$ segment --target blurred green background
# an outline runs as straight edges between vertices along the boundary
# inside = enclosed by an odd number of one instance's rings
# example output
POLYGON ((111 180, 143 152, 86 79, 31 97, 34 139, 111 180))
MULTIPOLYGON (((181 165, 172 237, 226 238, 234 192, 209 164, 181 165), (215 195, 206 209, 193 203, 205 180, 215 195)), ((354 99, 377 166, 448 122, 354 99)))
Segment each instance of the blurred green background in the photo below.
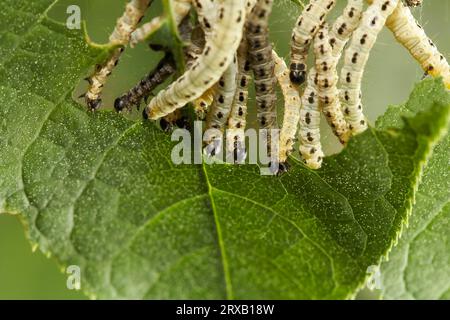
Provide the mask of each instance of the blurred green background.
MULTIPOLYGON (((26 239, 23 227, 17 217, 0 214, 0 299, 85 299, 84 294, 66 289, 66 278, 53 259, 49 259, 38 251, 34 252, 26 239)), ((404 48, 397 44, 388 30, 384 29, 372 53, 365 74, 363 85, 363 97, 366 114, 372 122, 383 112, 389 104, 399 104, 406 100, 414 84, 422 78, 423 72, 411 58, 404 48)), ((78 4, 82 11, 82 19, 86 20, 89 35, 93 41, 101 43, 106 42, 109 34, 114 26, 116 18, 121 15, 126 0, 115 1, 113 6, 111 0, 63 0, 50 12, 50 16, 61 21, 65 21, 67 5, 78 4)), ((142 43, 135 50, 127 50, 119 66, 110 79, 104 94, 105 107, 111 106, 114 99, 144 76, 157 62, 159 54, 152 52, 142 43)), ((450 0, 425 0, 424 6, 412 10, 416 17, 444 55, 449 59, 450 45, 450 0)), ((300 9, 290 0, 275 0, 276 4, 271 25, 271 36, 277 50, 281 56, 288 57, 291 29, 300 9)), ((323 142, 328 153, 336 152, 339 148, 334 137, 328 128, 324 127, 323 142)), ((337 8, 331 18, 335 17, 341 10, 347 1, 339 0, 337 8)), ((160 6, 156 5, 146 19, 147 20, 161 11, 160 6)), ((374 298, 376 294, 366 291, 358 298, 374 298)), ((84 90, 82 84, 78 91, 84 90)))

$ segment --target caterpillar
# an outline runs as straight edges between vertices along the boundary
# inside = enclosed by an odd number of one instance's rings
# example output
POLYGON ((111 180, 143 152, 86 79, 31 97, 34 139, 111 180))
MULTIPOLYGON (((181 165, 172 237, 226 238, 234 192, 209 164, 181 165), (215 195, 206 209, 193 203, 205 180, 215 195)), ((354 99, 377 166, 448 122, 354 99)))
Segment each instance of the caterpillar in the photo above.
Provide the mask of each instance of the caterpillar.
MULTIPOLYGON (((172 16, 174 21, 176 25, 179 25, 189 13, 194 2, 195 7, 199 16, 199 20, 204 28, 205 19, 207 22, 211 15, 205 17, 205 12, 214 12, 213 7, 213 2, 205 0, 172 0, 173 5, 171 6, 172 10, 172 16)), ((162 16, 157 16, 147 23, 136 29, 131 35, 130 44, 132 48, 138 43, 143 41, 160 28, 163 23, 165 22, 166 18, 162 16)), ((208 21, 208 26, 210 26, 208 21)))
POLYGON ((344 8, 343 12, 336 20, 331 27, 329 34, 330 42, 331 47, 332 45, 332 54, 337 63, 340 59, 344 48, 351 36, 354 31, 358 26, 362 15, 363 9, 363 0, 348 0, 347 6, 344 8))
POLYGON ((274 51, 272 53, 275 64, 275 74, 283 94, 285 103, 283 125, 280 134, 280 141, 278 161, 281 163, 285 163, 289 155, 292 151, 300 118, 300 114, 301 102, 299 92, 291 85, 289 74, 290 72, 284 60, 274 51))
POLYGON ((232 107, 228 121, 227 140, 227 153, 233 153, 234 161, 238 162, 245 151, 245 132, 247 111, 248 91, 249 84, 251 80, 251 74, 250 63, 248 59, 248 44, 246 36, 244 36, 239 47, 237 54, 238 73, 237 76, 237 89, 233 101, 232 107))
MULTIPOLYGON (((191 39, 191 44, 188 48, 185 53, 187 57, 187 69, 191 68, 193 64, 197 61, 201 54, 205 46, 206 37, 204 27, 197 25, 192 34, 191 39)), ((193 100, 192 103, 195 113, 198 119, 205 119, 208 109, 211 105, 214 100, 214 97, 216 89, 216 83, 208 89, 198 98, 193 100)), ((213 15, 209 14, 209 21, 215 21, 210 17, 213 15)), ((210 38, 211 33, 207 34, 210 38)), ((199 15, 199 19, 201 19, 201 15, 199 15)))
POLYGON ((218 0, 218 14, 216 23, 211 38, 207 40, 203 53, 192 67, 166 89, 162 91, 148 104, 143 113, 144 118, 148 118, 154 120, 162 117, 185 105, 195 99, 199 97, 218 80, 231 63, 241 40, 243 27, 244 23, 245 3, 240 0, 218 0))
POLYGON ((126 45, 127 45, 133 32, 143 17, 145 12, 153 0, 131 0, 127 5, 124 13, 121 18, 118 19, 115 29, 109 38, 109 43, 112 45, 116 45, 121 46, 115 49, 107 61, 103 64, 97 66, 94 74, 86 79, 89 83, 88 91, 81 97, 84 97, 88 108, 93 111, 100 107, 102 101, 100 96, 108 77, 116 65, 117 65, 126 45))
POLYGON ((301 99, 299 130, 299 152, 306 166, 312 169, 317 169, 321 167, 324 155, 320 139, 320 116, 319 101, 317 89, 317 73, 315 67, 312 67, 308 74, 307 85, 301 99))
POLYGON ((272 129, 277 127, 276 100, 276 94, 275 90, 276 82, 274 71, 275 66, 272 55, 272 46, 269 41, 268 32, 268 21, 272 8, 273 0, 259 0, 251 12, 246 26, 250 64, 254 77, 258 121, 261 129, 272 129))
POLYGON ((328 32, 328 24, 324 23, 314 37, 314 50, 316 57, 316 69, 317 73, 319 97, 321 104, 322 110, 326 117, 328 123, 332 129, 334 134, 338 137, 341 143, 344 144, 348 141, 350 133, 349 130, 348 125, 344 117, 339 99, 339 92, 337 86, 338 78, 336 70, 338 61, 333 55, 333 50, 330 43, 330 38, 328 32))
POLYGON ((143 42, 146 39, 152 34, 156 32, 164 23, 165 22, 165 18, 160 16, 154 18, 149 22, 136 29, 131 35, 130 40, 130 45, 132 48, 136 46, 139 42, 143 42))
POLYGON ((351 43, 345 52, 344 66, 341 71, 340 83, 341 87, 340 95, 342 107, 347 121, 352 134, 357 134, 367 130, 367 121, 364 116, 362 109, 361 98, 361 83, 365 66, 368 60, 370 52, 376 41, 378 35, 385 24, 386 20, 392 13, 400 0, 374 0, 373 2, 363 14, 360 24, 353 34, 351 43))
POLYGON ((258 1, 259 0, 246 0, 246 16, 249 16, 251 12, 254 8, 258 1))
POLYGON ((306 62, 309 48, 313 38, 317 31, 320 25, 324 22, 327 15, 333 8, 336 2, 335 0, 311 0, 310 4, 303 10, 297 21, 292 33, 291 42, 291 53, 290 76, 291 82, 297 85, 300 85, 305 82, 307 75, 307 67, 306 62))
POLYGON ((115 100, 114 105, 116 111, 120 112, 126 109, 131 112, 131 107, 135 105, 139 107, 142 100, 147 98, 158 85, 162 84, 165 80, 176 72, 176 65, 173 57, 171 53, 166 53, 166 54, 154 69, 144 78, 136 85, 126 93, 120 97, 115 100))
MULTIPOLYGON (((216 129, 223 132, 226 123, 231 110, 231 106, 233 102, 234 95, 237 87, 236 82, 237 70, 236 57, 224 73, 217 85, 217 91, 215 95, 213 104, 211 105, 211 109, 207 116, 206 129, 216 129)), ((206 145, 218 137, 210 135, 205 138, 206 145)))
POLYGON ((210 37, 217 18, 217 9, 218 9, 216 1, 206 0, 192 0, 198 16, 198 20, 205 34, 206 38, 210 37))
POLYGON ((450 68, 448 63, 444 56, 440 53, 434 43, 428 38, 423 29, 417 22, 409 9, 400 1, 398 5, 392 14, 387 20, 386 25, 393 33, 398 42, 402 44, 420 64, 424 71, 428 74, 435 77, 442 76, 445 84, 448 89, 450 89, 450 68))
MULTIPOLYGON (((207 12, 214 12, 214 8, 215 4, 214 1, 208 0, 204 0, 202 1, 194 2, 196 6, 199 20, 203 27, 205 33, 204 37, 209 37, 216 18, 211 14, 207 14, 207 12)), ((207 112, 207 110, 214 100, 214 96, 217 88, 217 84, 205 91, 205 93, 201 97, 193 101, 193 106, 196 114, 199 119, 204 119, 207 112)), ((246 15, 247 17, 255 5, 257 0, 246 0, 246 15)))
MULTIPOLYGON (((245 132, 247 112, 248 92, 249 85, 252 78, 249 58, 248 45, 248 41, 246 33, 246 27, 244 27, 244 34, 237 52, 237 62, 238 66, 237 83, 237 89, 235 93, 231 110, 227 125, 228 125, 226 141, 227 143, 227 153, 233 156, 233 162, 238 163, 242 163, 246 156, 245 137, 245 132)), ((250 15, 258 0, 247 0, 246 17, 250 15)))
POLYGON ((410 7, 414 7, 422 5, 422 1, 424 0, 405 0, 405 3, 410 7))

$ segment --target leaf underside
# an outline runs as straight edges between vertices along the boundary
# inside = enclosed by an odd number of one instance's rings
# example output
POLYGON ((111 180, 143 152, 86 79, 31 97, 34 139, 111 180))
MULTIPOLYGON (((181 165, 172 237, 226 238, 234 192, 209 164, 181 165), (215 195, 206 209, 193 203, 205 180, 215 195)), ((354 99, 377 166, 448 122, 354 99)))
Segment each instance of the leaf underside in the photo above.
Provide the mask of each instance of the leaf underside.
MULTIPOLYGON (((106 56, 108 48, 88 46, 79 30, 71 31, 46 16, 53 0, 2 0, 0 7, 0 212, 19 214, 27 227, 28 237, 44 252, 55 256, 61 265, 79 265, 82 269, 83 289, 93 297, 103 298, 298 299, 338 299, 353 296, 365 281, 367 266, 379 264, 395 242, 411 210, 424 165, 448 125, 450 98, 439 79, 420 82, 407 105, 395 107, 373 128, 351 140, 347 148, 338 155, 326 158, 322 170, 312 171, 292 159, 290 172, 279 177, 260 176, 258 166, 204 165, 176 166, 169 160, 173 142, 153 123, 133 122, 109 111, 90 113, 72 99, 72 94, 80 79, 88 75, 91 67, 106 56)), ((433 185, 432 175, 440 175, 431 169, 416 198, 426 211, 427 184, 433 185)), ((448 205, 435 210, 430 220, 448 212, 448 205)), ((441 154, 437 162, 447 163, 441 154)))

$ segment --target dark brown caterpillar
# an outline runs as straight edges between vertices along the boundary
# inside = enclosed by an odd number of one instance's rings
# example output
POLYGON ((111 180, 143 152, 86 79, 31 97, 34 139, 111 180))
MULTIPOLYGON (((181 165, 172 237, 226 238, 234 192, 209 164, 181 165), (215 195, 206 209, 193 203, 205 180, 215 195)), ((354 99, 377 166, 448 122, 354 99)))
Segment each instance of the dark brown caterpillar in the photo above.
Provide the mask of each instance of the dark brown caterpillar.
POLYGON ((247 24, 247 35, 250 65, 254 75, 255 88, 256 94, 256 101, 258 113, 258 121, 261 129, 271 129, 277 127, 276 108, 276 94, 275 89, 277 80, 274 73, 275 65, 272 55, 272 46, 269 40, 268 31, 268 21, 274 0, 259 0, 249 16, 247 24))
POLYGON ((115 100, 114 107, 117 112, 120 112, 126 109, 131 112, 132 107, 135 106, 139 107, 143 99, 147 99, 151 95, 153 90, 176 72, 176 65, 172 53, 166 53, 166 54, 152 71, 136 85, 123 95, 115 100))

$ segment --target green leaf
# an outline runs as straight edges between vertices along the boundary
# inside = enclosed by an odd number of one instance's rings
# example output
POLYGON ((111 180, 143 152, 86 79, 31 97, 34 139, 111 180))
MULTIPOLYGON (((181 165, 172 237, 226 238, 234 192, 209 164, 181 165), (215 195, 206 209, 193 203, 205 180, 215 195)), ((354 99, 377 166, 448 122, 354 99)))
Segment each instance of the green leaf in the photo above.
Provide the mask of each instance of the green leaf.
POLYGON ((439 80, 427 80, 419 85, 408 104, 397 109, 406 111, 407 119, 401 120, 402 113, 389 114, 374 128, 353 139, 341 154, 326 158, 323 169, 314 172, 292 159, 291 171, 280 177, 260 176, 258 166, 202 165, 176 166, 169 160, 173 142, 153 123, 133 122, 111 112, 88 113, 71 96, 80 79, 89 74, 91 66, 105 57, 108 47, 86 45, 81 31, 70 31, 46 16, 53 2, 48 0, 24 1, 3 0, 0 5, 0 46, 2 51, 0 73, 0 212, 18 214, 26 225, 29 239, 44 252, 54 256, 62 266, 77 265, 82 268, 82 288, 94 298, 253 298, 319 299, 352 297, 365 282, 367 266, 379 264, 397 238, 411 210, 423 167, 434 146, 448 126, 450 110, 450 97, 439 80))
MULTIPOLYGON (((422 181, 416 194, 415 205, 411 216, 408 222, 408 228, 404 231, 398 245, 389 253, 389 260, 381 265, 382 291, 384 298, 391 299, 450 299, 450 239, 449 235, 450 225, 450 162, 450 136, 448 133, 443 140, 434 148, 433 155, 424 171, 422 181)), ((389 109, 388 114, 397 119, 400 110, 403 113, 415 113, 423 102, 424 97, 414 97, 418 103, 414 105, 407 105, 403 110, 396 108, 389 109)))

